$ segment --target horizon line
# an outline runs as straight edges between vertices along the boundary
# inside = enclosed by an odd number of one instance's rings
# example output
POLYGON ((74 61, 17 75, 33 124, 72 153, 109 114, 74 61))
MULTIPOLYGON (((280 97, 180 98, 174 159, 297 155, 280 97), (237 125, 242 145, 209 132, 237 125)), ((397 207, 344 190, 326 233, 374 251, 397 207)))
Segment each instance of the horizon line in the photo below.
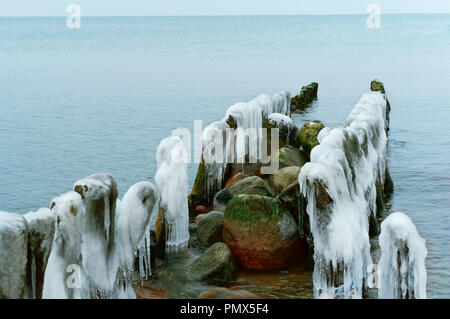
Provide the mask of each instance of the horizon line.
MULTIPOLYGON (((82 13, 81 17, 92 17, 96 18, 109 17, 115 17, 117 18, 122 17, 126 18, 133 17, 260 17, 265 16, 269 17, 284 16, 367 16, 369 13, 312 13, 308 14, 303 14, 209 14, 187 15, 83 15, 82 13)), ((1 16, 0 14, 0 18, 67 18, 67 15, 50 15, 46 16, 34 15, 28 15, 16 16, 12 15, 6 16, 1 16)), ((450 15, 450 12, 440 12, 414 13, 401 13, 390 12, 386 13, 382 13, 381 15, 450 15)))

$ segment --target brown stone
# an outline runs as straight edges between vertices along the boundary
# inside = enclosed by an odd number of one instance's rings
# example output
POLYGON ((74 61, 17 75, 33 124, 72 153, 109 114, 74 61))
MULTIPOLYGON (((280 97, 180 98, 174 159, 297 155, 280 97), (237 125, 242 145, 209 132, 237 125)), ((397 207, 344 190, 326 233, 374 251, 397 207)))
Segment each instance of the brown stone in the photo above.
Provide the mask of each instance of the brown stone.
POLYGON ((240 172, 238 173, 227 180, 225 184, 225 188, 231 185, 236 182, 245 178, 249 176, 245 174, 244 174, 240 172))
POLYGON ((232 289, 229 289, 221 287, 217 287, 210 290, 205 291, 201 292, 198 296, 199 299, 259 299, 262 298, 255 294, 245 290, 232 289))

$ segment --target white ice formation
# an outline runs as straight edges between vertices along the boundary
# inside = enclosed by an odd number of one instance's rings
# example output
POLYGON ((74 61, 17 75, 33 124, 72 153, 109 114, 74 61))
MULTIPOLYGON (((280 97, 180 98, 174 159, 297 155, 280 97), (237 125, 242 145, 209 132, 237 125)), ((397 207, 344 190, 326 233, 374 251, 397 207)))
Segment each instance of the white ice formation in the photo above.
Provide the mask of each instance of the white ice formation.
POLYGON ((47 299, 74 299, 87 297, 84 290, 86 286, 86 276, 81 266, 82 260, 82 225, 85 212, 83 202, 80 194, 70 191, 59 196, 53 200, 51 205, 52 211, 56 217, 55 232, 52 247, 45 272, 42 298, 47 299))
POLYGON ((318 137, 320 144, 311 151, 311 162, 302 167, 299 177, 300 190, 307 199, 307 210, 310 220, 311 230, 314 240, 314 256, 315 264, 313 278, 315 296, 319 298, 361 298, 367 275, 367 266, 372 264, 369 240, 369 218, 374 218, 376 211, 376 182, 379 177, 383 184, 386 161, 386 149, 387 139, 385 131, 386 120, 386 101, 383 95, 377 92, 370 92, 363 95, 350 113, 345 127, 330 129, 322 129, 318 137))
POLYGON ((116 245, 116 252, 118 255, 118 262, 117 297, 122 298, 136 298, 133 288, 133 278, 136 255, 139 261, 139 275, 142 280, 148 279, 151 274, 150 245, 150 219, 156 200, 156 191, 154 185, 149 182, 139 182, 129 188, 117 206, 116 245))
POLYGON ((247 156, 250 163, 256 163, 260 161, 264 154, 262 147, 263 134, 262 130, 263 124, 263 120, 271 116, 271 120, 277 122, 290 120, 290 103, 291 97, 289 92, 280 92, 270 96, 266 95, 261 95, 249 102, 241 102, 230 106, 227 110, 223 119, 212 123, 205 128, 202 135, 203 159, 205 161, 206 177, 207 198, 209 198, 221 189, 221 183, 226 163, 244 163, 247 156), (234 132, 231 132, 229 122, 230 118, 234 120, 233 126, 236 126, 234 132), (274 113, 278 115, 271 115, 274 113))
POLYGON ((157 149, 156 158, 158 168, 155 177, 155 181, 160 199, 160 205, 164 212, 165 219, 167 223, 166 246, 168 252, 178 252, 187 248, 189 237, 189 216, 187 200, 188 192, 187 153, 184 145, 181 139, 176 136, 171 136, 162 140, 157 149))
POLYGON ((379 287, 378 294, 379 298, 400 299, 427 299, 426 290, 427 273, 425 266, 425 259, 427 255, 427 250, 425 244, 425 240, 421 238, 415 226, 409 217, 403 213, 397 212, 389 215, 381 224, 381 232, 379 240, 381 251, 381 258, 378 266, 379 282, 379 287))

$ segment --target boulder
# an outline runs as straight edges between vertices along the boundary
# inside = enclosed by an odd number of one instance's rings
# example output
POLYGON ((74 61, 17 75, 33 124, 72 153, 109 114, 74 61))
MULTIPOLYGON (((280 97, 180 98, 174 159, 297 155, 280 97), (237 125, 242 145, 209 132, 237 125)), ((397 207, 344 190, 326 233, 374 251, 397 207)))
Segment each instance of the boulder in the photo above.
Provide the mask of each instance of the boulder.
POLYGON ((197 229, 197 236, 200 242, 206 246, 210 246, 217 242, 221 242, 223 237, 223 223, 224 213, 217 211, 212 211, 207 214, 199 221, 197 229))
POLYGON ((311 104, 312 101, 317 98, 318 87, 318 83, 317 82, 313 82, 305 87, 304 85, 298 95, 292 97, 291 102, 291 110, 300 109, 300 110, 304 109, 311 104))
POLYGON ((230 248, 242 267, 249 269, 266 270, 278 269, 283 267, 287 267, 295 261, 303 258, 306 254, 306 248, 300 237, 294 218, 291 215, 280 203, 273 198, 265 196, 255 195, 239 195, 232 198, 228 204, 226 210, 224 217, 224 241, 230 248))
POLYGON ((228 282, 234 279, 235 267, 231 252, 227 245, 221 242, 219 242, 214 244, 204 251, 202 255, 192 263, 190 271, 193 278, 198 280, 202 280, 210 282, 228 282))
POLYGON ((27 265, 27 298, 40 299, 42 295, 45 271, 47 264, 48 258, 50 254, 55 230, 55 215, 49 208, 42 208, 37 211, 25 214, 24 217, 28 225, 28 231, 29 253, 27 265))
POLYGON ((201 212, 196 212, 196 207, 200 206, 200 205, 204 207, 209 201, 206 197, 206 171, 205 164, 202 158, 197 170, 197 174, 190 194, 188 197, 188 206, 190 215, 196 215, 201 212))
POLYGON ((304 152, 291 146, 286 146, 284 147, 279 149, 278 152, 273 155, 272 160, 273 161, 274 156, 278 156, 279 162, 279 169, 281 169, 285 167, 292 166, 302 167, 307 161, 307 157, 304 152))
POLYGON ((221 287, 217 287, 215 288, 202 292, 198 295, 198 299, 260 299, 260 297, 255 294, 245 290, 235 289, 229 289, 221 287))
POLYGON ((309 157, 312 149, 319 144, 318 139, 317 141, 317 136, 321 130, 325 127, 322 123, 318 122, 310 122, 312 123, 307 123, 303 125, 299 132, 298 138, 300 146, 301 146, 306 153, 309 159, 309 157))
POLYGON ((28 230, 26 220, 22 215, 0 211, 0 299, 18 299, 24 297, 26 277, 27 256, 28 240, 28 230))
POLYGON ((239 172, 227 180, 224 187, 226 188, 230 186, 236 182, 241 180, 249 176, 240 172, 239 172))
POLYGON ((371 91, 377 91, 381 93, 385 94, 384 84, 381 81, 377 80, 372 80, 371 83, 371 91))
POLYGON ((237 195, 244 194, 253 194, 274 197, 275 195, 268 185, 266 181, 259 177, 255 176, 251 176, 241 180, 222 190, 216 193, 214 197, 214 205, 226 205, 232 197, 237 195))
POLYGON ((297 166, 288 166, 279 170, 274 174, 270 175, 267 181, 270 187, 277 193, 279 193, 289 185, 296 182, 298 183, 298 178, 301 168, 297 166))

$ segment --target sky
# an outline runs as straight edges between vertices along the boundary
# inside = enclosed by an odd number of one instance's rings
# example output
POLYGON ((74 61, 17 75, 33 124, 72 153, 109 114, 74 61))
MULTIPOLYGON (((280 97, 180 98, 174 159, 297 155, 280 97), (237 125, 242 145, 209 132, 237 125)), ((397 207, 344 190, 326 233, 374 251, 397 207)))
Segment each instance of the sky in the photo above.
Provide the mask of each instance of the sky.
POLYGON ((161 16, 206 15, 243 15, 314 14, 366 14, 366 9, 370 3, 378 4, 382 13, 450 13, 450 0, 318 0, 314 1, 308 0, 0 0, 0 16, 64 16, 68 5, 73 3, 80 5, 82 16, 161 16))

